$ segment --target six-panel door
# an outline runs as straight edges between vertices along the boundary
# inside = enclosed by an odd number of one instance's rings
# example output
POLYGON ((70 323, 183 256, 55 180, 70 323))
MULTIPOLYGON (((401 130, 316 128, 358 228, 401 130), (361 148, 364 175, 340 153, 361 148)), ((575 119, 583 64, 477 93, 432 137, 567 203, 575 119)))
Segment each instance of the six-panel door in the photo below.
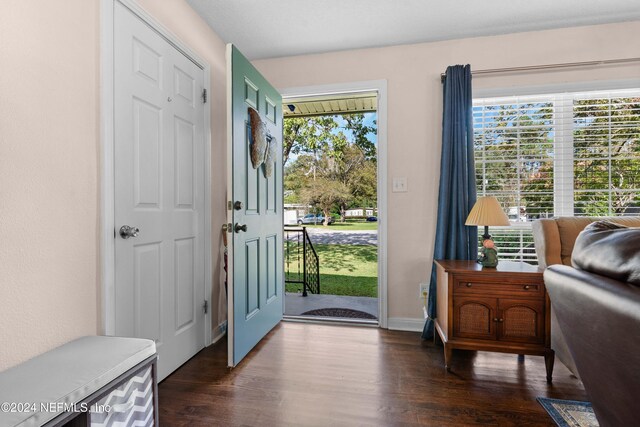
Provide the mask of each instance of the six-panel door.
POLYGON ((204 347, 204 204, 204 109, 202 99, 204 72, 122 4, 114 2, 114 82, 115 236, 115 283, 116 335, 152 339, 156 341, 159 357, 158 367, 160 380, 204 347), (121 237, 118 230, 125 225, 138 228, 137 236, 121 237))
POLYGON ((229 365, 234 366, 281 320, 283 311, 283 268, 282 131, 282 97, 234 46, 229 44, 227 54, 231 87, 230 112, 231 116, 232 184, 232 200, 239 209, 234 209, 232 217, 233 231, 233 246, 232 257, 233 273, 229 291, 230 323, 229 365), (254 168, 251 161, 250 148, 252 141, 249 118, 249 108, 255 109, 265 125, 268 138, 275 145, 276 157, 271 160, 273 169, 271 176, 265 176, 265 165, 254 168))

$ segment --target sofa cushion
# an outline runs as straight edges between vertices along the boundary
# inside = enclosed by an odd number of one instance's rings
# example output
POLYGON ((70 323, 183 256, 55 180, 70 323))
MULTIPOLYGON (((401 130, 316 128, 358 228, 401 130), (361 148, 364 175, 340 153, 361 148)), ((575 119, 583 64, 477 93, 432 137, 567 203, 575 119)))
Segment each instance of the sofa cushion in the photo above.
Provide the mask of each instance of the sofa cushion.
POLYGON ((587 226, 577 238, 575 244, 572 257, 572 263, 574 267, 593 273, 640 286, 640 228, 632 228, 606 221, 597 221, 587 226))
POLYGON ((571 265, 571 258, 575 242, 578 236, 583 229, 593 221, 593 219, 586 217, 561 217, 556 219, 557 224, 560 237, 560 253, 563 265, 571 265))
MULTIPOLYGON (((583 229, 590 224, 599 219, 592 217, 558 217, 556 221, 560 238, 560 255, 563 265, 572 265, 571 260, 575 242, 578 236, 583 229)), ((606 218, 607 221, 631 227, 636 227, 640 226, 640 217, 617 217, 606 218)))

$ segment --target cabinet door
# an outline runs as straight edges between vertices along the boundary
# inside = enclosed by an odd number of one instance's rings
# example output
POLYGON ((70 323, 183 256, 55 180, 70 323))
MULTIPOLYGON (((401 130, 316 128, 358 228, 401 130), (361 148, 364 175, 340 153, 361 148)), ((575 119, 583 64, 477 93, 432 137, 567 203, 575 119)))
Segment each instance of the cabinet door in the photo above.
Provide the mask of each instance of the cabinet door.
POLYGON ((487 298, 471 296, 457 296, 454 298, 453 329, 453 336, 460 338, 466 338, 496 340, 496 322, 494 321, 497 301, 495 298, 487 298))
POLYGON ((498 334, 498 339, 502 341, 507 341, 533 343, 544 343, 544 318, 544 305, 543 301, 505 298, 500 298, 498 302, 499 327, 498 334))

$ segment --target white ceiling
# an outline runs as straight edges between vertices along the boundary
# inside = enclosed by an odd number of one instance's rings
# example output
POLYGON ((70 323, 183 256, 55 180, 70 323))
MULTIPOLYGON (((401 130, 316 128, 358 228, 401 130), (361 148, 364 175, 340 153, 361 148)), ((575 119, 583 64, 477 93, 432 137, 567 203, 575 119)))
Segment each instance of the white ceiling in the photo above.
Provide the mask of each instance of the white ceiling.
POLYGON ((640 0, 384 0, 186 0, 226 42, 232 42, 250 59, 257 59, 362 48, 405 44, 595 24, 640 20, 640 0))

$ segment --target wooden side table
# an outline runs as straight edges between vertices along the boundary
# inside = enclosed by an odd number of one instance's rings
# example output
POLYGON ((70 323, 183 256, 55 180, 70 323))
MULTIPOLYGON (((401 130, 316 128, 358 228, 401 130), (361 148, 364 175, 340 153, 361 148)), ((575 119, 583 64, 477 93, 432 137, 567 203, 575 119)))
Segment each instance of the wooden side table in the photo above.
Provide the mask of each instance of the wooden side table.
POLYGON ((523 355, 539 355, 545 357, 546 373, 547 382, 551 382, 554 362, 554 353, 550 346, 550 301, 545 288, 541 271, 535 266, 520 262, 500 261, 497 268, 486 268, 474 261, 436 260, 437 276, 437 317, 435 321, 435 328, 444 345, 445 367, 450 371, 452 350, 459 349, 502 352, 523 355))

